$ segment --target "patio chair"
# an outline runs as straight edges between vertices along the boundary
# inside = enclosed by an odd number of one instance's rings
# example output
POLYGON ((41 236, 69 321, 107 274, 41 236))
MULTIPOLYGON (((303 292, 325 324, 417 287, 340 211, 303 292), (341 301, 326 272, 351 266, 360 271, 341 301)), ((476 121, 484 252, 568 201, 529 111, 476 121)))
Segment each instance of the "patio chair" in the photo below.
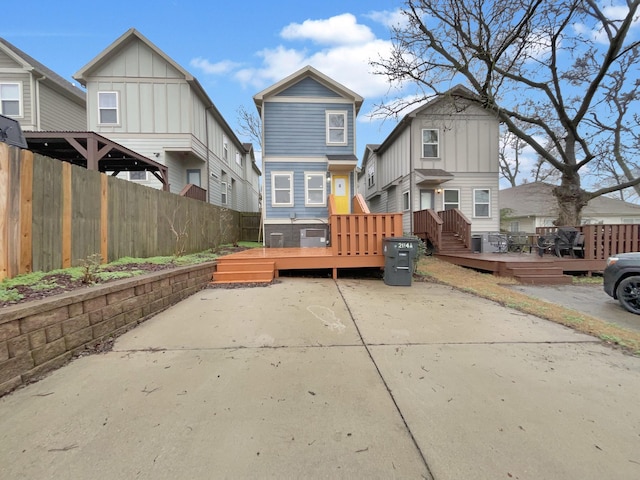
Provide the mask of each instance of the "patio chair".
POLYGON ((487 238, 489 243, 495 248, 497 253, 504 253, 508 251, 508 242, 507 235, 500 233, 489 233, 487 238))
POLYGON ((556 256, 561 257, 566 253, 570 255, 572 259, 575 258, 575 253, 574 249, 577 236, 579 232, 575 227, 559 227, 557 230, 557 235, 555 241, 555 250, 554 252, 556 256))

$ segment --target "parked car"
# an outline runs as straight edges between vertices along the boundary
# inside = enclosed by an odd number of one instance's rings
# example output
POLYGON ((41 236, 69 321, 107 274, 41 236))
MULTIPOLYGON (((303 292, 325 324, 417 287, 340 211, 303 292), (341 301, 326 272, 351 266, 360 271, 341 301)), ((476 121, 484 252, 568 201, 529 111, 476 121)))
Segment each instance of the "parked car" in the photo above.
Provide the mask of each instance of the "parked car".
POLYGON ((622 253, 608 258, 603 277, 603 281, 604 290, 608 295, 618 300, 623 307, 628 311, 635 314, 640 314, 640 252, 622 253))

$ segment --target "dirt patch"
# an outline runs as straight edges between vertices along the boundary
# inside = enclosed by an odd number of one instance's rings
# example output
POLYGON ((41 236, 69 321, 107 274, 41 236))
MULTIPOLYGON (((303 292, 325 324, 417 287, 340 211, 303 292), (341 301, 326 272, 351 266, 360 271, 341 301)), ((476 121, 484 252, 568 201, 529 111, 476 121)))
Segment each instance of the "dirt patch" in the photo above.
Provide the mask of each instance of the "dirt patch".
MULTIPOLYGON (((44 275, 38 285, 17 285, 12 287, 22 298, 11 300, 0 300, 0 308, 3 307, 35 301, 68 292, 90 288, 95 285, 107 283, 127 277, 127 275, 117 278, 87 282, 80 278, 74 278, 69 273, 59 272, 44 275)), ((108 265, 100 267, 100 272, 113 272, 130 273, 129 277, 137 276, 172 269, 181 266, 171 262, 163 264, 152 263, 141 261, 126 264, 108 265)), ((229 246, 220 251, 218 257, 248 249, 247 247, 237 246, 229 246)), ((238 288, 231 284, 217 288, 238 288)))

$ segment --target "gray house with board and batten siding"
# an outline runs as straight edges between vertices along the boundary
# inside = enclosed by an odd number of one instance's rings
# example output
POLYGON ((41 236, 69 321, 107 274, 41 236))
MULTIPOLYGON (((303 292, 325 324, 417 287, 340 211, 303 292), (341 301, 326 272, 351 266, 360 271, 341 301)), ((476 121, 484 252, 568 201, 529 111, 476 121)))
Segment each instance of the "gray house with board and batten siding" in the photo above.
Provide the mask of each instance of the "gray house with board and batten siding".
POLYGON ((60 76, 35 59, 4 39, 0 37, 0 113, 16 120, 24 131, 46 131, 50 130, 83 131, 87 129, 86 112, 86 97, 85 92, 60 76))
POLYGON ((269 246, 298 247, 323 246, 329 237, 328 196, 333 193, 337 213, 351 214, 351 200, 356 192, 356 118, 363 101, 362 97, 308 65, 259 93, 253 97, 263 125, 262 152, 264 178, 263 183, 263 218, 265 243, 269 246))
POLYGON ((458 209, 471 223, 471 230, 475 233, 497 232, 500 228, 499 191, 499 122, 496 116, 467 99, 474 93, 459 85, 408 113, 380 145, 366 145, 359 176, 359 191, 365 198, 372 213, 403 211, 403 231, 413 232, 413 212, 428 209, 439 211, 458 209))
MULTIPOLYGON (((259 178, 261 173, 255 162, 253 149, 239 140, 195 77, 184 69, 135 29, 130 29, 75 74, 74 78, 87 88, 87 116, 89 129, 105 137, 168 167, 170 191, 177 194, 190 184, 206 190, 206 198, 209 203, 239 211, 254 212, 259 211, 259 178)), ((123 174, 130 180, 156 188, 160 186, 156 179, 145 172, 129 172, 123 174)))

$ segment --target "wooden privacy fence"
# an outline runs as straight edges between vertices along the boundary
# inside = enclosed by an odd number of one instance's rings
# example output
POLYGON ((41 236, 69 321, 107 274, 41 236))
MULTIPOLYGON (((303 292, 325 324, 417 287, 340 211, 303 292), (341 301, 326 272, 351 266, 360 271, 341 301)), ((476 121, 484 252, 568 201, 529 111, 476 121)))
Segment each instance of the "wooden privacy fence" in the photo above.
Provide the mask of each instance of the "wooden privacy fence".
MULTIPOLYGON (((594 225, 583 225, 574 227, 584 235, 584 260, 605 260, 610 256, 620 253, 640 251, 640 225, 634 224, 598 224, 594 225)), ((558 227, 536 227, 536 235, 544 235, 556 231, 558 227)))
POLYGON ((0 280, 32 271, 46 271, 78 265, 93 254, 100 254, 104 263, 124 257, 146 257, 203 251, 221 244, 237 241, 239 237, 239 213, 203 202, 150 188, 19 149, 0 142, 0 280))

